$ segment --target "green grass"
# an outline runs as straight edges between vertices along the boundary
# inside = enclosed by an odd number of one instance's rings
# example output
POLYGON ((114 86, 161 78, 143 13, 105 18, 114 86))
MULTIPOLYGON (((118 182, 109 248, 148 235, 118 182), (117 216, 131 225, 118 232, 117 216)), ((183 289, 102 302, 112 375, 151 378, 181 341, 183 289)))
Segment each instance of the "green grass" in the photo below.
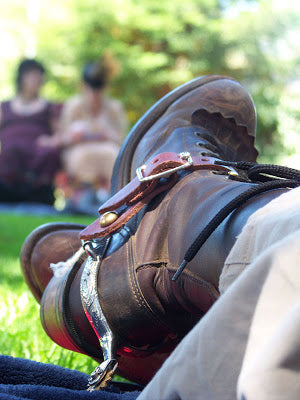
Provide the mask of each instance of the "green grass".
POLYGON ((54 343, 46 334, 41 325, 39 314, 39 306, 27 286, 23 278, 19 261, 19 254, 23 243, 28 234, 38 226, 48 222, 65 221, 87 224, 91 223, 94 219, 93 217, 73 216, 38 217, 30 215, 12 215, 0 214, 0 348, 1 354, 24 358, 46 363, 51 363, 84 372, 90 374, 98 363, 86 356, 63 349, 54 343))

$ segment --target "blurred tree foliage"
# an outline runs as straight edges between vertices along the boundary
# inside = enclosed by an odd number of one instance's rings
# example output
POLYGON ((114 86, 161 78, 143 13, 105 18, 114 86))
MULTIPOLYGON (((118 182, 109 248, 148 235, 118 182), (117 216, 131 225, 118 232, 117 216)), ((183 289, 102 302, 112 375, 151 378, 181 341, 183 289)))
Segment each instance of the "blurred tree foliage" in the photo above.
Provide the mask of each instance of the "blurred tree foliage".
POLYGON ((96 59, 108 48, 120 63, 122 68, 112 87, 112 95, 122 100, 127 110, 131 125, 159 98, 175 87, 197 76, 207 74, 223 74, 232 76, 244 84, 253 96, 258 112, 258 145, 263 161, 274 162, 279 154, 284 152, 285 140, 280 131, 278 109, 282 92, 288 81, 293 79, 298 66, 300 54, 290 37, 299 17, 291 7, 281 7, 279 1, 271 0, 118 0, 43 0, 41 4, 40 17, 34 27, 37 39, 37 55, 47 66, 51 74, 46 87, 47 95, 54 98, 64 99, 77 91, 82 65, 87 61, 96 59))

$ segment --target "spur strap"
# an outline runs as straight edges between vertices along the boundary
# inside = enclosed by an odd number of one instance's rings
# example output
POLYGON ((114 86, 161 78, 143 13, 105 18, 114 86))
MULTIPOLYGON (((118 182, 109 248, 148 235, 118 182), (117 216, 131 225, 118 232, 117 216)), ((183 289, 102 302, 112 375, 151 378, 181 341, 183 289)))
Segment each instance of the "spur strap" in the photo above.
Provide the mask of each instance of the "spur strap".
POLYGON ((191 157, 190 153, 184 152, 179 154, 170 152, 159 154, 150 160, 147 164, 136 169, 137 176, 99 208, 100 217, 82 231, 79 236, 81 240, 90 240, 106 236, 114 232, 122 227, 148 203, 156 196, 160 193, 169 189, 174 186, 178 179, 177 172, 184 169, 191 171, 202 169, 223 170, 228 171, 230 168, 214 164, 215 159, 211 157, 191 157))

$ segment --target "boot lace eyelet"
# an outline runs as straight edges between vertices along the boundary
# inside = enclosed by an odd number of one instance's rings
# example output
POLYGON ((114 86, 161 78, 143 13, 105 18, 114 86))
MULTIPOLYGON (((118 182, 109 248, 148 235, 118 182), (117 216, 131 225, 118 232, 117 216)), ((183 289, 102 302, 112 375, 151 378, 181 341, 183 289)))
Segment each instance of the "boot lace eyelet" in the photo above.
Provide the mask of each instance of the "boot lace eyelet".
POLYGON ((199 138, 199 136, 200 138, 203 133, 197 131, 193 133, 195 134, 194 135, 199 138))
POLYGON ((200 155, 204 157, 206 157, 219 158, 219 155, 215 153, 209 152, 201 152, 200 155))

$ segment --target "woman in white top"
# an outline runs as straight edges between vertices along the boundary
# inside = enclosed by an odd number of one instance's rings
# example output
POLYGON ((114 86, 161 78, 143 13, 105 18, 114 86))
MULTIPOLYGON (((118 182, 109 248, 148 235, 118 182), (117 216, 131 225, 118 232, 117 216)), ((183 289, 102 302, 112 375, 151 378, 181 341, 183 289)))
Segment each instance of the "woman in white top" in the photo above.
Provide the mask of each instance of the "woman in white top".
MULTIPOLYGON (((107 93, 107 88, 116 70, 116 62, 107 54, 96 62, 86 64, 83 69, 81 94, 75 96, 69 99, 65 104, 62 111, 59 130, 54 139, 56 146, 62 147, 62 161, 64 177, 60 176, 58 180, 58 186, 65 186, 65 197, 71 201, 73 207, 85 208, 84 200, 88 194, 89 199, 92 192, 97 195, 94 206, 98 205, 106 199, 110 190, 110 181, 114 164, 127 128, 127 121, 122 104, 118 101, 109 97, 107 93)), ((98 207, 94 208, 96 213, 98 207)))

